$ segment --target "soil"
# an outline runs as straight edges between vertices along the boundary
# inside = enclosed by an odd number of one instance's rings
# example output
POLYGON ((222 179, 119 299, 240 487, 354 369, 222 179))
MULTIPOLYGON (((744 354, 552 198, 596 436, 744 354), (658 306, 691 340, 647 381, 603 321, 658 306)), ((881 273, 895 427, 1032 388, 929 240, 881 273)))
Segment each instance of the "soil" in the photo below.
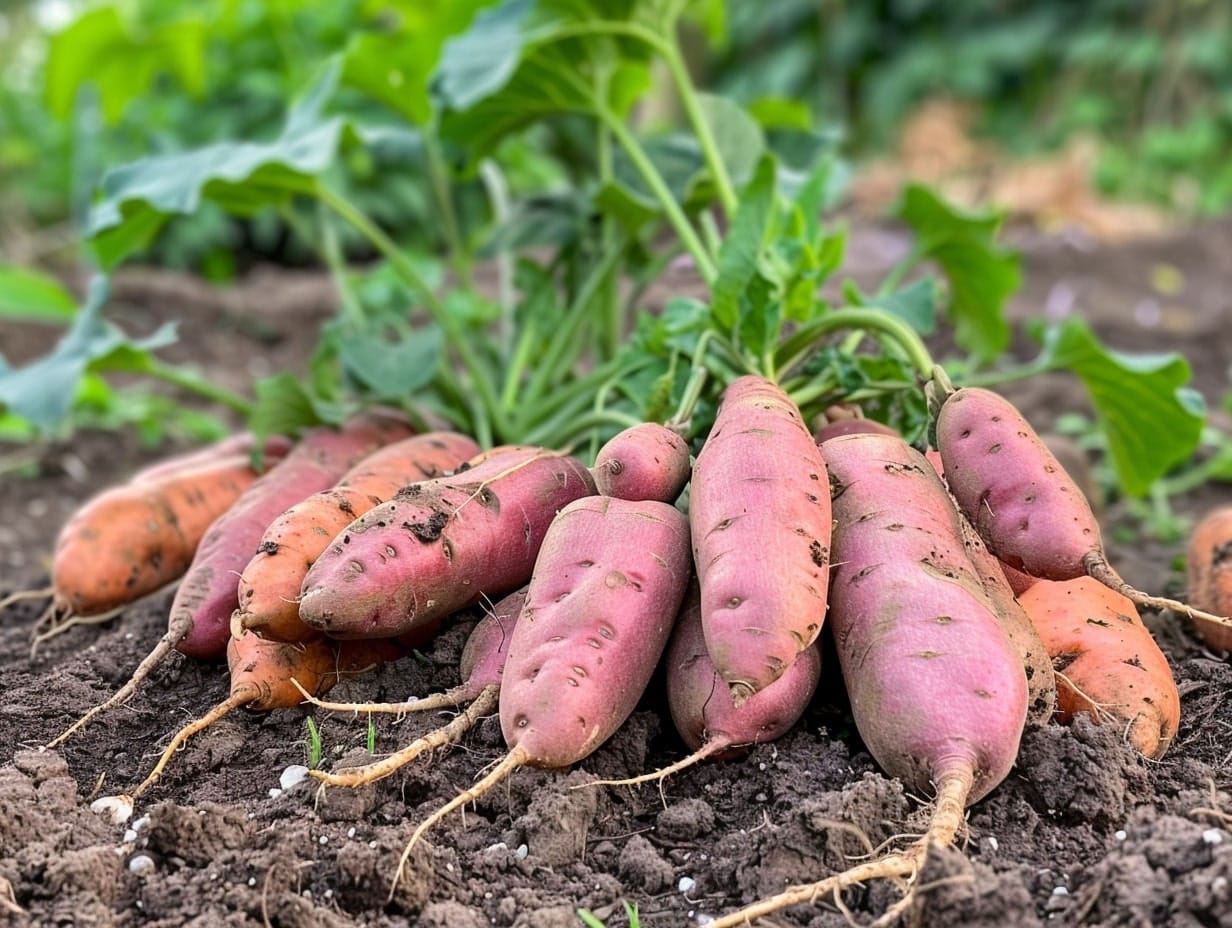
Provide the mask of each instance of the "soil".
MULTIPOLYGON (((53 752, 39 747, 120 685, 162 632, 171 591, 166 589, 103 623, 75 626, 30 652, 31 632, 42 603, 25 601, 6 611, 0 628, 0 910, 12 925, 570 927, 587 907, 609 926, 627 925, 626 902, 636 905, 642 926, 699 924, 792 883, 819 878, 889 838, 918 829, 927 801, 879 771, 856 735, 833 667, 801 723, 785 739, 675 775, 660 786, 572 789, 594 777, 622 777, 661 766, 686 753, 671 727, 657 680, 620 733, 573 771, 520 770, 503 786, 439 825, 416 850, 392 899, 389 888, 400 852, 416 823, 490 767, 504 748, 496 719, 484 720, 460 741, 367 788, 317 791, 310 780, 281 789, 283 771, 305 761, 308 711, 236 712, 188 742, 124 826, 91 812, 91 799, 127 789, 143 778, 174 728, 225 698, 226 668, 174 656, 128 701, 53 752)), ((1147 612, 1144 616, 1172 663, 1182 694, 1183 722, 1165 758, 1145 761, 1112 729, 1081 721, 1027 732, 1012 776, 972 809, 962 847, 931 858, 906 925, 1232 926, 1232 779, 1228 772, 1232 666, 1203 647, 1176 615, 1147 612)), ((1177 350, 1191 359, 1196 384, 1215 407, 1229 387, 1232 223, 1178 230, 1155 240, 1100 246, 1071 237, 1018 233, 1026 284, 1011 308, 1014 318, 1080 312, 1106 341, 1125 350, 1177 350)), ((139 333, 168 318, 180 319, 182 342, 168 359, 189 361, 218 382, 241 389, 255 374, 302 367, 319 321, 333 310, 329 284, 313 274, 267 271, 222 294, 182 279, 145 271, 122 277, 117 321, 139 333)), ((46 584, 46 559, 57 528, 77 503, 157 456, 127 434, 81 433, 41 451, 35 477, 5 477, 0 486, 0 593, 46 584)), ((340 683, 330 698, 390 701, 457 683, 458 656, 469 624, 462 620, 415 656, 340 683)), ((1114 563, 1141 589, 1183 594, 1179 540, 1153 538, 1138 511, 1112 500, 1101 507, 1114 563)), ((894 886, 877 884, 775 914, 762 924, 816 928, 868 922, 898 898, 894 886)), ((1006 390, 1041 429, 1085 405, 1075 381, 1058 375, 1017 384, 1006 390)), ((366 719, 314 710, 327 769, 367 757, 366 719)), ((877 274, 904 244, 897 230, 869 224, 855 229, 849 257, 853 274, 877 274)), ((388 753, 447 719, 447 715, 375 720, 376 753, 388 753)), ((0 350, 14 363, 46 351, 52 336, 43 330, 6 325, 0 350)), ((1191 517, 1232 498, 1232 487, 1210 485, 1172 501, 1178 514, 1191 517)), ((689 285, 685 270, 663 292, 689 285)))

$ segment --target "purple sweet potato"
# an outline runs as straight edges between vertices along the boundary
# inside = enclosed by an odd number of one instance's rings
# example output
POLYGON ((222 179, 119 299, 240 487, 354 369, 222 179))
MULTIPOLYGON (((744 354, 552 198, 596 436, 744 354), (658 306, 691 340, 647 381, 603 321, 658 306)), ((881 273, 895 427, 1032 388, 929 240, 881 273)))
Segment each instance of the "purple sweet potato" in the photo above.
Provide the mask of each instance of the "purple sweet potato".
POLYGON ((586 467, 570 456, 546 449, 513 447, 484 457, 480 463, 447 476, 412 484, 344 529, 318 558, 305 576, 300 599, 300 618, 310 626, 339 638, 382 637, 407 631, 417 624, 446 616, 478 601, 481 596, 498 597, 528 582, 545 535, 557 512, 573 500, 596 493, 594 483, 586 467))
POLYGON ((727 387, 712 428, 695 462, 690 494, 690 521, 707 648, 737 703, 773 683, 819 635, 826 612, 830 557, 831 513, 826 464, 797 407, 780 387, 761 377, 745 375, 727 387))
POLYGON ((630 500, 658 500, 670 503, 677 499, 689 479, 691 468, 689 446, 678 433, 663 425, 647 422, 625 429, 606 442, 599 450, 592 472, 599 494, 630 500))

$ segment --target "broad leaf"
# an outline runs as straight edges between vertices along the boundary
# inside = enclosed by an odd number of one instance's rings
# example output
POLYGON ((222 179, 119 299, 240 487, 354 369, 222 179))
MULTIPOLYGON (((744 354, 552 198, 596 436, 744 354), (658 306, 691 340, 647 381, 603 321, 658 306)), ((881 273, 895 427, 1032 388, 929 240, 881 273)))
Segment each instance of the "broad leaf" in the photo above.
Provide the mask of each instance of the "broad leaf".
POLYGON ((176 341, 174 326, 165 324, 145 339, 132 340, 101 315, 109 294, 106 278, 99 277, 92 281, 86 303, 78 313, 71 327, 48 355, 24 367, 0 370, 0 402, 8 411, 25 419, 42 431, 52 431, 63 422, 72 406, 81 379, 88 370, 115 369, 137 370, 145 353, 176 341))
POLYGON ((703 117, 713 134, 720 158, 726 166, 733 183, 739 186, 748 183, 762 155, 766 150, 766 142, 760 125, 738 102, 722 96, 702 93, 699 98, 703 117))
POLYGON ((122 21, 118 4, 89 9, 51 39, 47 61, 46 92, 48 107, 62 121, 71 114, 80 88, 88 84, 97 88, 104 119, 108 124, 118 121, 130 101, 148 93, 151 85, 162 74, 173 74, 185 89, 196 96, 203 91, 205 80, 205 56, 208 34, 204 20, 186 20, 161 24, 139 32, 122 21))
POLYGON ((751 181, 742 192, 739 205, 730 229, 720 249, 718 261, 718 276, 712 290, 712 309, 714 320, 720 329, 730 333, 735 329, 739 316, 742 297, 756 274, 758 262, 773 213, 775 190, 775 163, 772 157, 766 156, 761 160, 751 181))
POLYGON ((1071 319, 1042 333, 1043 352, 1038 362, 1052 369, 1071 371, 1083 382, 1089 393, 1097 417, 1107 437, 1108 451, 1122 487, 1131 495, 1140 496, 1148 491, 1153 481, 1192 455, 1200 440, 1206 412, 1200 395, 1187 387, 1191 373, 1189 362, 1177 354, 1130 355, 1105 347, 1083 321, 1071 319))
POLYGON ((437 328, 421 328, 400 339, 385 338, 374 332, 339 333, 335 346, 345 372, 368 389, 380 400, 409 401, 415 392, 430 382, 435 375, 443 350, 443 337, 437 328))
POLYGON ((72 319, 77 309, 77 300, 54 278, 32 269, 0 264, 0 317, 58 323, 62 323, 72 319))
POLYGON ((1019 287, 1021 280, 1018 256, 993 244, 1002 217, 991 213, 965 213, 944 202, 930 189, 917 183, 907 186, 895 214, 911 227, 917 239, 916 248, 922 257, 935 261, 946 275, 950 290, 949 315, 954 326, 956 342, 980 361, 987 362, 1002 354, 1009 345, 1010 331, 1004 310, 1007 300, 1019 287))
POLYGON ((337 423, 337 418, 324 408, 311 396, 302 382, 289 372, 283 372, 258 381, 254 388, 256 399, 248 424, 250 429, 259 437, 274 435, 298 436, 305 429, 327 422, 337 423))
POLYGON ((290 111, 282 132, 271 143, 224 142, 181 153, 148 157, 108 172, 101 182, 101 198, 90 211, 87 232, 93 239, 98 260, 108 269, 147 244, 171 215, 194 213, 203 200, 209 199, 234 212, 248 215, 268 206, 284 203, 309 186, 309 179, 325 171, 336 159, 345 125, 340 117, 324 118, 322 112, 337 83, 339 67, 335 59, 306 96, 290 111))

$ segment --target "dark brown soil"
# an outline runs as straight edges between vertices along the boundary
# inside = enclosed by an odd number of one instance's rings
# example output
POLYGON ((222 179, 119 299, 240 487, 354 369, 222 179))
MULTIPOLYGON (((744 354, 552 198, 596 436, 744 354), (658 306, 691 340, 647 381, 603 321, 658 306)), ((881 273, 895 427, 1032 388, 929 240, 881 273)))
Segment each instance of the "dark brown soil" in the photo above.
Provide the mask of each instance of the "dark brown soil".
MULTIPOLYGON (((619 734, 574 771, 520 770, 503 786, 441 824, 416 851, 392 900, 388 893, 399 854, 416 823, 487 769, 503 752, 499 726, 489 718, 462 741, 370 787, 317 793, 310 780, 279 792, 282 771, 305 760, 306 710, 236 713, 189 742, 123 827, 90 812, 91 799, 130 788, 143 777, 173 730, 226 696, 226 669, 175 656, 132 699, 54 752, 38 747, 121 684, 162 632, 171 592, 164 590, 105 623, 71 628, 30 655, 30 634, 41 603, 22 603, 4 614, 0 628, 0 877, 12 886, 12 925, 571 927, 587 907, 611 926, 627 924, 623 902, 636 904, 643 926, 698 924, 787 885, 824 876, 865 851, 856 829, 874 844, 919 828, 925 800, 879 772, 854 732, 833 667, 805 718, 789 736, 740 758, 704 764, 655 787, 571 789, 595 776, 621 777, 663 765, 683 755, 656 683, 619 734)), ((1202 648, 1176 616, 1150 613, 1145 617, 1170 658, 1184 696, 1181 732, 1162 761, 1146 762, 1108 728, 1051 725, 1026 734, 1014 774, 971 811, 965 845, 931 860, 908 924, 930 926, 1101 925, 1232 926, 1232 785, 1229 774, 1232 666, 1202 648)), ((1214 406, 1229 388, 1232 224, 1176 232, 1165 240, 1102 248, 1060 239, 1022 236, 1027 284, 1013 306, 1017 318, 1073 308, 1117 348, 1182 351, 1194 365, 1196 382, 1214 406), (1160 263, 1180 270, 1182 288, 1165 297, 1151 287, 1160 263)), ((183 319, 181 357, 223 383, 241 388, 254 374, 302 364, 316 327, 333 305, 327 283, 310 275, 268 276, 220 297, 180 280, 145 275, 126 278, 122 322, 139 331, 165 318, 183 319)), ((6 476, 0 486, 0 593, 46 583, 45 561, 58 526, 80 501, 153 457, 128 436, 81 434, 44 450, 35 478, 6 476)), ((462 622, 416 656, 340 684, 337 699, 399 699, 452 685, 467 624, 462 622)), ((1156 591, 1183 592, 1175 540, 1156 540, 1123 503, 1103 508, 1114 561, 1133 584, 1156 591)), ((1074 380, 1054 376, 1006 389, 1041 428, 1083 403, 1074 380)), ((326 768, 366 757, 366 720, 317 711, 326 768)), ((857 274, 874 273, 901 243, 892 230, 869 227, 854 235, 851 258, 857 274)), ((845 926, 849 918, 829 900, 776 914, 766 926, 845 926)), ((447 718, 377 719, 376 753, 387 753, 447 718)), ((856 921, 865 924, 897 897, 893 886, 873 884, 842 899, 856 921)), ((46 350, 48 333, 12 327, 0 347, 12 362, 46 350)), ((1227 486, 1209 486, 1173 502, 1189 517, 1232 497, 1227 486)))

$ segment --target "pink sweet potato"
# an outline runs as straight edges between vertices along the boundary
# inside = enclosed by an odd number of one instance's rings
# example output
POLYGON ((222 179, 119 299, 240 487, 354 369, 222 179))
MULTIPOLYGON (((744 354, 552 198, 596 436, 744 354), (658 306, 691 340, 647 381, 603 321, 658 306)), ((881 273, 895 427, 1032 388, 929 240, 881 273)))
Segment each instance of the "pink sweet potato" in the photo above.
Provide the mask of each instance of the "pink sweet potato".
POLYGON ((494 786, 521 765, 562 768, 580 762, 608 739, 634 710, 661 656, 691 577, 687 519, 675 508, 659 501, 628 501, 607 497, 581 499, 566 506, 552 524, 539 555, 523 609, 510 642, 499 699, 501 726, 510 751, 484 778, 429 817, 417 828, 402 857, 403 863, 421 834, 446 815, 494 786))
POLYGON ((336 484, 295 503, 270 523, 239 579, 239 605, 232 618, 232 633, 246 628, 263 637, 283 641, 303 640, 314 632, 299 619, 298 598, 307 570, 338 534, 359 516, 392 498, 403 486, 444 475, 480 451, 473 439, 455 432, 430 432, 385 445, 359 461, 336 484))
POLYGON ((1040 579, 1067 580, 1089 575, 1140 605, 1182 612, 1198 622, 1228 627, 1232 622, 1226 617, 1213 615, 1176 600, 1142 593, 1125 582, 1107 561, 1098 521, 1085 494, 1020 412, 1006 398, 983 388, 963 387, 949 393, 940 404, 936 417, 936 436, 947 483, 960 508, 996 556, 1011 567, 1040 579))
POLYGON ((625 429, 606 442, 599 450, 592 472, 599 494, 630 500, 658 500, 670 503, 678 498, 690 476, 690 455, 688 445, 678 433, 663 425, 647 422, 625 429))
POLYGON ((694 463, 689 512, 707 648, 737 703, 771 684, 819 636, 826 610, 830 557, 831 511, 825 462, 795 403, 776 385, 756 375, 737 378, 726 389, 712 429, 694 463))
POLYGON ((440 618, 478 601, 482 595, 498 597, 528 582, 544 535, 559 509, 578 498, 596 493, 593 481, 585 466, 570 456, 546 449, 513 447, 452 475, 412 484, 344 529, 306 573, 300 599, 300 617, 306 624, 336 637, 381 637, 409 630, 419 623, 440 618))

